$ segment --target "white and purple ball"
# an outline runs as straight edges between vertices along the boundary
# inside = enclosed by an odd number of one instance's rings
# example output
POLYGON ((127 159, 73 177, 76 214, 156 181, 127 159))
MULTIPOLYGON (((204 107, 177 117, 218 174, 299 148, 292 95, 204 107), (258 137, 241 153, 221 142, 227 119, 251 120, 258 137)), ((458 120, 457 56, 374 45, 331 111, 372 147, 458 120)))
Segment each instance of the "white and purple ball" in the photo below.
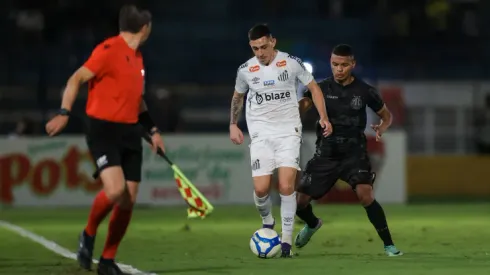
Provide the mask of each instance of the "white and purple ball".
POLYGON ((278 233, 272 229, 266 228, 262 228, 254 232, 250 240, 250 248, 253 253, 260 258, 266 259, 275 257, 280 254, 281 248, 281 243, 280 238, 278 233))

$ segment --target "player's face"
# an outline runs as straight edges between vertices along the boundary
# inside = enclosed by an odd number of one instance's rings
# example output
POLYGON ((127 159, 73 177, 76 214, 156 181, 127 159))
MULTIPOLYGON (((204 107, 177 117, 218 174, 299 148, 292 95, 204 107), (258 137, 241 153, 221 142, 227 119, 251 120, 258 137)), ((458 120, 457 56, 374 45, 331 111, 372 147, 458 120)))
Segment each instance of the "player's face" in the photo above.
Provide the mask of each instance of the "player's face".
POLYGON ((249 43, 255 55, 261 64, 268 65, 272 60, 274 56, 276 40, 275 38, 269 37, 264 36, 256 40, 251 40, 249 43))
POLYGON ((152 24, 150 23, 147 25, 143 26, 143 28, 141 30, 142 35, 141 44, 143 44, 148 39, 151 32, 152 26, 152 24))
POLYGON ((351 73, 355 66, 355 61, 353 57, 351 56, 338 56, 334 54, 331 55, 331 60, 330 60, 332 72, 335 79, 335 80, 339 81, 343 81, 348 79, 351 75, 351 73))

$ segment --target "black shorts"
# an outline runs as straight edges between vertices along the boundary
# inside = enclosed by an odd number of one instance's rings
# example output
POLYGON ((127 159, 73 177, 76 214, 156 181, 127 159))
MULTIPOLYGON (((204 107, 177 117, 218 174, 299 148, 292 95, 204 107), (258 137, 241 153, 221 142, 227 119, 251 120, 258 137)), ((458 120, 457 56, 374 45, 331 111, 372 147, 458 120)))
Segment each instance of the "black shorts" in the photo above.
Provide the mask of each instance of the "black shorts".
POLYGON ((142 144, 140 128, 137 124, 124 124, 89 118, 86 138, 88 147, 95 162, 98 172, 108 167, 115 166, 121 166, 126 180, 131 181, 140 182, 142 171, 142 144))
POLYGON ((297 188, 298 192, 308 195, 314 199, 319 199, 329 192, 339 179, 349 184, 354 191, 358 184, 373 184, 376 175, 371 170, 371 164, 366 150, 357 150, 343 157, 336 157, 320 156, 316 155, 307 163, 297 188))

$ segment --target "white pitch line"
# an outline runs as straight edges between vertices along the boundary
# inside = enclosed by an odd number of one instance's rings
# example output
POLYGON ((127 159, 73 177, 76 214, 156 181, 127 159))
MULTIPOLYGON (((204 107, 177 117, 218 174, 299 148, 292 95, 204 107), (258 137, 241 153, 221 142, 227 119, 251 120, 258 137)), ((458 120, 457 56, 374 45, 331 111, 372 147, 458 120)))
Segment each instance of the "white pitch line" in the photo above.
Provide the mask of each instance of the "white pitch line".
MULTIPOLYGON (((27 230, 23 228, 8 222, 0 220, 0 227, 7 229, 17 234, 34 242, 43 246, 47 249, 59 255, 72 260, 77 260, 76 254, 52 241, 48 240, 41 236, 27 230)), ((118 263, 119 268, 124 272, 130 274, 137 275, 158 275, 155 273, 146 273, 133 267, 129 265, 118 263)), ((93 258, 93 263, 96 264, 99 262, 93 258)))

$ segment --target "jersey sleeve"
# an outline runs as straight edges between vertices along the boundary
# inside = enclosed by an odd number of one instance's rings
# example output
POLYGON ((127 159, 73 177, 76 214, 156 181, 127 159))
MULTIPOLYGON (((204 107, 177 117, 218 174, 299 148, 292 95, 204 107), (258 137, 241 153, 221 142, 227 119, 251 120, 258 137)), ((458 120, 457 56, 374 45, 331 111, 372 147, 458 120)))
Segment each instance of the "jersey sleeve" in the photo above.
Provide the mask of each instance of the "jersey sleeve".
POLYGON ((239 93, 245 93, 249 90, 249 86, 246 80, 244 74, 240 71, 240 67, 239 70, 238 69, 237 74, 235 84, 235 90, 239 93))
POLYGON ((108 63, 109 65, 110 46, 104 45, 98 45, 93 51, 91 55, 88 60, 84 63, 83 67, 85 67, 91 71, 94 75, 98 76, 104 73, 107 69, 108 63))
POLYGON ((375 88, 371 87, 368 90, 367 103, 368 107, 370 107, 373 111, 377 113, 378 112, 382 109, 385 103, 384 102, 379 93, 375 88))
POLYGON ((288 56, 291 61, 291 67, 296 77, 302 84, 306 86, 314 79, 311 73, 307 70, 303 63, 301 59, 297 57, 289 55, 290 56, 288 56))

